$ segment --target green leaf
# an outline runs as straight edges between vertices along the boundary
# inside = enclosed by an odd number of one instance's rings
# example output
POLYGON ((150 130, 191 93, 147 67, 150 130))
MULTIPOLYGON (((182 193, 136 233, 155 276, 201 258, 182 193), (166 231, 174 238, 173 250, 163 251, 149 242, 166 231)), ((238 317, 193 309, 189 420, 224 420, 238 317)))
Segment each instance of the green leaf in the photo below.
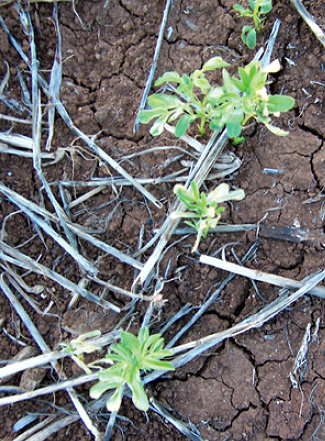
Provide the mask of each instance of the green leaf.
POLYGON ((99 399, 101 395, 107 391, 107 390, 114 389, 122 385, 124 381, 123 379, 118 379, 121 381, 115 380, 100 381, 96 384, 92 386, 89 392, 91 398, 95 399, 99 399))
POLYGON ((186 114, 182 116, 181 116, 175 128, 175 135, 176 137, 180 137, 184 135, 189 125, 197 118, 196 115, 192 115, 186 114))
POLYGON ((207 96, 207 103, 209 103, 214 107, 218 102, 218 101, 222 96, 224 92, 222 87, 214 87, 213 89, 212 87, 207 96))
POLYGON ((139 112, 138 119, 139 117, 139 122, 143 124, 147 124, 148 123, 153 119, 160 116, 160 115, 165 114, 165 109, 161 109, 160 108, 156 109, 148 110, 143 110, 139 112))
POLYGON ((230 66, 230 64, 223 60, 222 57, 218 56, 208 60, 203 66, 202 71, 208 71, 226 67, 230 66))
POLYGON ((240 67, 238 69, 238 73, 242 81, 246 88, 249 88, 250 84, 250 77, 246 70, 240 67))
POLYGON ((210 123, 210 129, 218 131, 222 129, 224 125, 222 122, 222 118, 221 115, 219 116, 214 118, 210 123))
POLYGON ((242 37, 244 42, 250 49, 254 49, 256 46, 256 31, 255 29, 251 29, 245 36, 243 33, 242 37))
POLYGON ((223 88, 225 93, 237 93, 237 89, 233 83, 232 78, 226 69, 223 69, 222 73, 223 79, 223 88))
POLYGON ((205 77, 201 76, 193 76, 193 86, 201 90, 203 94, 206 94, 211 87, 210 83, 209 82, 205 77))
POLYGON ((141 380, 140 375, 138 370, 134 370, 131 375, 130 378, 130 382, 128 382, 128 386, 129 386, 132 392, 132 400, 135 406, 136 407, 140 410, 147 411, 149 407, 147 396, 145 392, 143 384, 141 380))
POLYGON ((246 88, 242 81, 241 81, 235 77, 232 78, 233 83, 237 88, 240 92, 245 92, 246 90, 246 88))
POLYGON ((122 359, 126 361, 131 360, 132 356, 132 352, 124 345, 118 344, 117 345, 111 346, 111 350, 115 353, 119 355, 122 359))
POLYGON ((243 16, 245 13, 245 9, 242 5, 238 4, 236 4, 233 6, 233 10, 234 9, 238 12, 243 16))
POLYGON ((157 360, 147 357, 143 362, 143 369, 150 370, 175 370, 174 366, 169 361, 157 360))
POLYGON ((154 334, 150 336, 149 336, 142 342, 141 349, 141 354, 143 355, 147 354, 147 352, 153 353, 155 350, 155 348, 163 347, 164 339, 160 337, 162 336, 159 334, 154 334))
MULTIPOLYGON (((149 335, 149 331, 148 327, 144 326, 142 326, 138 334, 138 338, 139 342, 141 345, 141 353, 142 351, 142 346, 144 342, 148 341, 149 335)), ((152 335, 151 337, 153 337, 152 335)))
POLYGON ((198 186, 195 180, 192 180, 190 184, 191 189, 195 200, 197 203, 200 199, 200 195, 198 186))
MULTIPOLYGON (((141 355, 140 350, 140 343, 137 337, 136 337, 131 333, 125 331, 121 331, 120 335, 121 341, 120 347, 126 351, 131 355, 127 358, 132 362, 133 356, 134 354, 138 359, 141 355)), ((114 347, 111 349, 114 350, 114 347)))
POLYGON ((229 138, 236 138, 240 136, 242 128, 240 122, 232 121, 226 123, 226 127, 229 138))
POLYGON ((155 86, 159 86, 164 83, 168 82, 172 82, 181 83, 181 81, 182 81, 180 76, 177 72, 171 71, 172 72, 167 72, 162 75, 164 76, 162 76, 156 80, 155 85, 155 86))
POLYGON ((295 102, 295 101, 292 97, 288 96, 280 95, 270 95, 267 102, 267 107, 270 113, 283 112, 285 112, 289 110, 294 106, 295 102))
POLYGON ((267 0, 261 3, 260 8, 261 14, 266 14, 271 11, 272 7, 272 0, 267 0))
POLYGON ((240 109, 234 109, 234 111, 230 114, 229 114, 226 126, 229 138, 236 138, 240 136, 242 128, 241 123, 242 120, 244 115, 243 116, 243 111, 240 109))
POLYGON ((256 5, 256 1, 258 0, 249 0, 249 4, 250 8, 254 11, 256 5))
POLYGON ((174 96, 161 93, 155 93, 157 94, 150 95, 148 98, 148 103, 153 109, 157 108, 162 109, 167 109, 176 108, 183 105, 179 98, 174 96))

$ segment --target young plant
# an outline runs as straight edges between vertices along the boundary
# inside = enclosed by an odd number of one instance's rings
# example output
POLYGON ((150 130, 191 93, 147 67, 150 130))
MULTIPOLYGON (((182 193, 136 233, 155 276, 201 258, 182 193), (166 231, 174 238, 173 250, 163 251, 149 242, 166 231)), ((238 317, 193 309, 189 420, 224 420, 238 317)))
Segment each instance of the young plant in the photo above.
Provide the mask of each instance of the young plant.
POLYGON ((263 70, 259 61, 253 61, 244 68, 238 67, 238 77, 231 76, 225 68, 228 64, 219 57, 215 57, 206 62, 201 70, 197 70, 189 76, 185 74, 181 76, 176 72, 167 72, 154 83, 159 86, 167 82, 177 83, 178 87, 173 89, 174 94, 158 93, 149 96, 148 103, 151 108, 150 110, 144 110, 139 113, 139 121, 146 124, 156 118, 150 132, 154 136, 161 134, 164 129, 165 124, 178 120, 175 129, 175 134, 178 138, 185 133, 189 125, 199 119, 199 130, 201 134, 205 134, 205 127, 208 122, 211 130, 220 130, 226 127, 229 137, 236 140, 240 137, 242 129, 252 117, 258 122, 265 124, 269 130, 281 136, 287 135, 288 133, 275 127, 271 123, 270 115, 279 116, 280 112, 290 111, 295 102, 292 97, 280 95, 268 95, 266 88, 268 73, 279 71, 281 67, 277 59, 263 70), (223 84, 219 86, 212 86, 206 77, 204 72, 222 67, 223 84))
POLYGON ((122 330, 120 335, 121 343, 111 347, 112 353, 106 355, 105 361, 109 363, 115 363, 110 367, 99 372, 99 382, 90 388, 90 395, 93 399, 97 399, 105 392, 112 389, 116 389, 114 393, 107 401, 106 406, 109 411, 116 411, 120 408, 124 386, 128 385, 132 392, 132 400, 135 406, 140 410, 147 411, 149 407, 148 399, 144 389, 140 374, 141 370, 145 371, 156 370, 174 370, 174 366, 168 361, 161 360, 166 357, 174 355, 172 351, 163 349, 164 341, 160 334, 149 335, 149 331, 147 327, 141 328, 137 337, 130 333, 122 330))
POLYGON ((62 351, 69 354, 76 364, 88 374, 90 374, 91 370, 84 361, 84 354, 89 354, 102 348, 98 345, 94 344, 92 340, 94 337, 98 337, 102 334, 99 330, 95 330, 81 335, 67 343, 60 343, 61 348, 62 346, 62 351))
POLYGON ((214 57, 206 62, 203 66, 201 70, 196 70, 189 76, 185 74, 181 76, 176 72, 167 72, 155 82, 155 86, 160 86, 165 83, 175 82, 178 86, 174 93, 178 96, 161 93, 154 94, 148 97, 148 103, 152 110, 144 110, 139 113, 139 121, 144 124, 148 123, 153 119, 157 118, 150 131, 154 137, 162 133, 166 122, 172 122, 179 118, 175 130, 175 134, 178 138, 183 135, 191 123, 198 119, 200 120, 199 129, 201 136, 205 133, 204 125, 209 119, 209 93, 212 87, 203 72, 210 71, 229 66, 221 57, 214 57))
POLYGON ((234 9, 238 12, 240 17, 248 17, 253 18, 254 22, 254 26, 247 25, 243 26, 241 36, 243 41, 250 49, 254 49, 256 46, 256 34, 262 30, 263 26, 263 22, 265 19, 264 15, 271 11, 272 7, 272 0, 249 0, 249 8, 245 9, 242 5, 236 4, 234 5, 234 9))
POLYGON ((185 223, 194 228, 197 232, 197 236, 196 241, 192 250, 192 253, 197 250, 201 238, 205 239, 210 228, 214 228, 218 223, 225 208, 222 206, 218 206, 220 203, 231 200, 242 200, 245 196, 244 190, 240 190, 230 191, 228 184, 222 183, 207 195, 203 192, 200 193, 195 180, 190 183, 191 191, 185 188, 185 186, 178 184, 174 187, 174 192, 180 201, 184 204, 188 211, 186 212, 176 212, 171 213, 172 218, 186 218, 185 223))

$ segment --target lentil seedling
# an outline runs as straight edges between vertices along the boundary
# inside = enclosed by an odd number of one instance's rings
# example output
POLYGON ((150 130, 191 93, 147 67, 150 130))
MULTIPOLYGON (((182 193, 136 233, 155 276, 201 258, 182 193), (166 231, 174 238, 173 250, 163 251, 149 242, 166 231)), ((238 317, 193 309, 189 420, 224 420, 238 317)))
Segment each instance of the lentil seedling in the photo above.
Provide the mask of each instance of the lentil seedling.
POLYGON ((194 228, 197 232, 197 237, 192 252, 195 252, 198 247, 201 238, 205 239, 210 228, 214 228, 218 223, 225 208, 222 206, 218 206, 220 203, 231 200, 242 200, 245 196, 244 190, 240 190, 230 191, 228 184, 222 183, 207 195, 203 192, 200 193, 196 182, 192 181, 190 185, 191 191, 185 188, 185 186, 178 184, 174 187, 174 192, 180 201, 185 205, 188 210, 186 213, 174 211, 171 215, 174 219, 179 218, 186 218, 185 223, 194 228))
POLYGON ((148 399, 140 375, 140 371, 161 370, 175 370, 171 362, 162 359, 173 355, 172 351, 164 349, 164 340, 160 334, 149 335, 149 331, 147 327, 142 327, 137 337, 130 333, 122 330, 120 335, 121 343, 111 347, 112 353, 106 355, 104 362, 114 364, 106 369, 101 369, 99 373, 99 382, 90 388, 90 395, 93 399, 97 399, 105 392, 112 389, 116 390, 108 400, 106 404, 109 411, 117 411, 120 407, 123 394, 124 384, 128 385, 132 392, 132 400, 135 406, 140 410, 147 411, 149 407, 148 399))
POLYGON ((240 17, 248 17, 253 18, 254 22, 254 26, 247 25, 243 26, 241 36, 243 41, 250 49, 254 49, 256 46, 256 34, 263 29, 263 22, 265 19, 264 15, 271 11, 272 7, 272 0, 249 0, 249 8, 245 9, 242 5, 238 4, 234 4, 234 9, 238 12, 240 17))
POLYGON ((262 123, 271 131, 280 136, 288 135, 288 133, 272 125, 270 115, 279 116, 281 112, 286 112, 294 106, 295 100, 289 96, 279 95, 268 95, 266 87, 268 73, 280 71, 281 66, 277 59, 263 70, 259 61, 253 61, 243 68, 238 68, 238 77, 231 76, 225 68, 230 65, 220 57, 216 57, 206 61, 201 70, 197 70, 189 76, 184 74, 180 76, 177 72, 167 72, 156 81, 155 85, 160 86, 164 83, 176 83, 178 87, 172 89, 173 94, 161 93, 156 93, 148 97, 148 103, 151 109, 143 110, 139 113, 139 121, 145 124, 156 119, 150 131, 153 136, 161 134, 166 123, 177 121, 174 134, 179 137, 185 134, 189 125, 198 119, 200 135, 204 135, 206 123, 208 122, 211 130, 220 130, 226 127, 229 137, 236 139, 241 136, 242 129, 250 118, 254 118, 257 122, 262 123), (214 69, 222 68, 223 85, 219 86, 212 86, 206 77, 205 72, 214 69))

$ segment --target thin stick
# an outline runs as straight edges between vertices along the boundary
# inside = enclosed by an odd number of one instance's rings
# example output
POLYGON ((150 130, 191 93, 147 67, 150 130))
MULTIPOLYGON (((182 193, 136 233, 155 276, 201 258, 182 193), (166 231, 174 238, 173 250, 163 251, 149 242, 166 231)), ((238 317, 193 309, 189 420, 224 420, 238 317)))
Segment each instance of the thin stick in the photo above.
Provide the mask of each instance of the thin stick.
POLYGON ((9 396, 9 397, 0 398, 0 406, 11 404, 22 401, 33 399, 37 397, 49 394, 52 394, 61 390, 68 390, 73 387, 81 385, 98 379, 98 373, 92 373, 94 374, 85 375, 69 380, 59 382, 46 387, 37 389, 33 391, 26 392, 21 394, 9 396))
MULTIPOLYGON (((113 168, 127 180, 151 202, 158 208, 162 208, 162 204, 149 192, 140 184, 127 172, 112 158, 94 143, 93 140, 88 137, 75 126, 62 103, 58 101, 55 104, 57 111, 69 129, 73 131, 79 138, 83 140, 88 147, 104 161, 108 163, 113 168)), ((31 67, 28 58, 15 38, 13 37, 5 23, 5 22, 0 14, 0 23, 4 30, 7 34, 10 41, 13 46, 26 64, 31 70, 31 67)), ((49 97, 49 87, 42 75, 38 72, 38 80, 45 94, 49 97)))
POLYGON ((69 291, 73 293, 77 293, 88 300, 93 302, 104 308, 111 309, 117 313, 121 312, 120 308, 104 300, 99 298, 89 291, 72 282, 61 275, 39 263, 27 256, 12 248, 4 243, 0 243, 0 258, 7 262, 22 268, 33 271, 43 276, 47 277, 56 282, 69 291))
MULTIPOLYGON (((227 132, 225 129, 216 142, 215 140, 217 135, 216 131, 203 151, 194 169, 190 174, 185 185, 187 188, 191 181, 196 180, 198 187, 200 187, 208 175, 214 162, 221 153, 224 146, 228 138, 227 132)), ((159 234, 155 236, 155 239, 160 239, 154 251, 147 261, 134 282, 133 287, 139 283, 143 284, 149 275, 151 273, 161 254, 177 226, 180 220, 181 219, 172 219, 170 214, 159 231, 159 234)), ((172 206, 170 211, 185 211, 186 207, 178 201, 176 200, 172 206)))
MULTIPOLYGON (((280 297, 268 305, 259 312, 244 320, 240 323, 227 330, 203 338, 187 344, 182 345, 172 349, 175 353, 190 349, 190 348, 199 349, 199 353, 200 353, 219 343, 226 338, 233 337, 254 328, 258 328, 278 314, 311 290, 325 278, 325 269, 315 274, 310 280, 309 280, 297 291, 291 294, 287 294, 280 297)), ((174 367, 179 367, 178 361, 174 367)))
MULTIPOLYGON (((170 341, 167 346, 167 348, 172 348, 182 335, 195 323, 204 313, 217 299, 219 295, 225 288, 230 281, 234 278, 235 274, 230 274, 227 278, 223 280, 219 287, 214 291, 210 297, 199 309, 194 315, 181 329, 170 341)), ((241 261, 244 263, 255 255, 257 245, 255 242, 252 247, 248 251, 241 261)))
MULTIPOLYGON (((29 436, 34 434, 40 429, 45 429, 43 428, 52 422, 56 419, 56 415, 53 415, 46 418, 46 419, 26 430, 20 435, 16 438, 15 437, 14 441, 26 441, 26 439, 29 439, 29 436)), ((76 418, 78 419, 77 415, 76 418)))
MULTIPOLYGON (((31 320, 20 303, 11 291, 7 285, 4 280, 4 274, 2 274, 0 278, 0 285, 2 290, 22 320, 24 324, 27 328, 35 341, 40 348, 42 352, 46 353, 50 351, 44 340, 31 320)), ((92 422, 83 406, 79 400, 76 393, 72 387, 68 385, 67 392, 79 415, 81 419, 91 433, 97 438, 99 438, 99 432, 92 422)), ((52 361, 52 365, 58 375, 60 379, 65 379, 66 377, 57 361, 52 361)))
POLYGON ((325 47, 325 35, 321 28, 317 25, 313 17, 307 10, 300 0, 291 0, 291 2, 295 7, 303 19, 311 29, 314 34, 321 44, 325 47))
POLYGON ((153 398, 151 396, 150 401, 150 408, 155 411, 155 412, 161 416, 175 427, 183 434, 192 441, 204 441, 202 437, 194 433, 193 431, 189 429, 188 425, 181 421, 177 419, 167 411, 167 409, 160 403, 153 398))
MULTIPOLYGON (((11 362, 2 368, 0 368, 0 379, 10 376, 22 371, 33 368, 43 366, 54 361, 65 357, 69 357, 70 354, 62 350, 60 351, 54 351, 50 352, 27 359, 18 361, 11 362)), ((111 344, 116 342, 119 337, 120 332, 121 331, 117 330, 104 335, 87 340, 87 345, 91 345, 95 348, 99 347, 104 347, 111 344)))
POLYGON ((60 419, 56 421, 51 424, 48 423, 54 418, 49 417, 44 421, 38 424, 26 432, 18 436, 14 441, 43 441, 53 434, 57 432, 63 428, 79 420, 79 415, 70 415, 60 419), (34 429, 38 430, 40 428, 44 428, 37 433, 36 434, 34 429), (45 423, 49 424, 44 429, 45 423), (29 439, 29 434, 31 436, 29 439))
MULTIPOLYGON (((206 255, 200 255, 200 262, 207 264, 214 267, 255 280, 264 282, 280 287, 290 289, 299 289, 303 287, 305 283, 298 281, 294 280, 284 277, 271 274, 258 270, 251 269, 229 262, 216 258, 211 257, 206 255)), ((325 288, 321 287, 317 287, 312 289, 309 293, 320 297, 325 299, 325 288)))
MULTIPOLYGON (((137 260, 123 253, 117 249, 82 231, 80 227, 68 221, 67 224, 68 228, 75 234, 81 238, 93 244, 93 245, 116 258, 122 262, 126 263, 138 269, 142 269, 143 264, 137 260)), ((25 198, 7 187, 0 181, 0 192, 6 196, 9 200, 19 207, 24 213, 27 210, 31 210, 36 213, 42 216, 47 220, 50 220, 51 222, 58 223, 58 218, 54 215, 38 205, 31 201, 25 198)))
POLYGON ((54 2, 53 9, 53 13, 56 30, 57 38, 57 45, 50 77, 49 88, 49 97, 48 120, 48 135, 45 148, 48 152, 51 148, 51 144, 54 133, 55 107, 54 103, 59 100, 59 96, 62 77, 62 66, 61 43, 61 34, 58 19, 58 7, 56 2, 54 2))
MULTIPOLYGON (((147 82, 143 93, 138 111, 138 113, 145 108, 146 103, 148 94, 151 88, 155 72, 157 65, 159 54, 161 47, 165 30, 167 20, 169 11, 172 1, 173 0, 167 0, 161 24, 159 33, 155 50, 154 54, 153 61, 149 74, 147 82)), ((137 116, 133 128, 134 132, 138 131, 139 124, 138 115, 137 116)))

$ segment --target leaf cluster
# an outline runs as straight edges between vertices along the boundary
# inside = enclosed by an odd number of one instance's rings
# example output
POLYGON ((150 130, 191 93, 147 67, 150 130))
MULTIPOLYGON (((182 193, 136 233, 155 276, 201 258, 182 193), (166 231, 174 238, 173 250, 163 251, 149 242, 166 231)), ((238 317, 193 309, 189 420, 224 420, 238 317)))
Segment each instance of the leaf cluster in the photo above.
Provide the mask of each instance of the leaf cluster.
POLYGON ((112 389, 116 390, 108 400, 106 404, 109 411, 117 411, 120 407, 123 394, 124 384, 128 385, 132 392, 132 400, 135 406, 140 410, 147 411, 149 406, 147 395, 146 395, 140 373, 141 371, 160 370, 175 370, 171 362, 163 360, 166 357, 173 355, 172 351, 164 349, 164 340, 160 334, 149 335, 149 331, 147 327, 142 327, 137 337, 126 331, 121 331, 120 337, 121 343, 111 347, 111 353, 106 355, 105 361, 113 364, 110 368, 100 370, 99 375, 99 382, 90 388, 90 395, 93 399, 97 399, 105 392, 112 389))
POLYGON ((243 26, 241 36, 243 41, 250 49, 254 49, 256 46, 256 34, 262 30, 263 26, 263 22, 265 19, 264 15, 271 11, 272 7, 272 0, 249 0, 249 8, 245 9, 242 5, 238 4, 234 4, 234 9, 238 12, 240 17, 248 17, 253 18, 254 22, 254 26, 248 25, 243 26))
POLYGON ((160 86, 165 83, 176 83, 177 87, 173 89, 174 94, 156 93, 148 97, 150 109, 141 111, 139 115, 139 121, 145 124, 156 119, 150 131, 153 136, 161 134, 166 123, 171 123, 177 120, 175 131, 177 137, 184 135, 191 123, 198 120, 200 133, 205 134, 205 126, 208 122, 211 130, 220 130, 225 127, 230 138, 237 138, 241 135, 242 129, 251 117, 266 125, 269 130, 283 137, 287 133, 271 125, 271 114, 277 116, 282 112, 290 110, 294 104, 294 99, 288 96, 278 95, 268 95, 266 90, 267 76, 269 72, 274 72, 280 69, 278 61, 273 62, 268 68, 262 69, 259 61, 253 61, 243 68, 238 67, 238 76, 231 76, 225 68, 229 66, 221 57, 214 57, 206 62, 201 70, 197 70, 189 76, 185 74, 181 76, 176 72, 167 72, 156 81, 155 85, 160 86), (223 85, 219 86, 212 86, 205 75, 206 71, 222 68, 223 85))
POLYGON ((197 237, 192 252, 195 252, 200 242, 201 238, 205 239, 210 228, 214 228, 218 223, 225 208, 218 204, 230 200, 241 200, 246 196, 243 190, 230 191, 228 184, 222 183, 207 195, 203 192, 200 193, 196 182, 192 180, 189 191, 185 186, 178 184, 174 187, 174 192, 177 196, 180 202, 184 204, 188 211, 186 212, 174 212, 171 214, 172 218, 186 218, 185 223, 194 228, 197 232, 197 237))

